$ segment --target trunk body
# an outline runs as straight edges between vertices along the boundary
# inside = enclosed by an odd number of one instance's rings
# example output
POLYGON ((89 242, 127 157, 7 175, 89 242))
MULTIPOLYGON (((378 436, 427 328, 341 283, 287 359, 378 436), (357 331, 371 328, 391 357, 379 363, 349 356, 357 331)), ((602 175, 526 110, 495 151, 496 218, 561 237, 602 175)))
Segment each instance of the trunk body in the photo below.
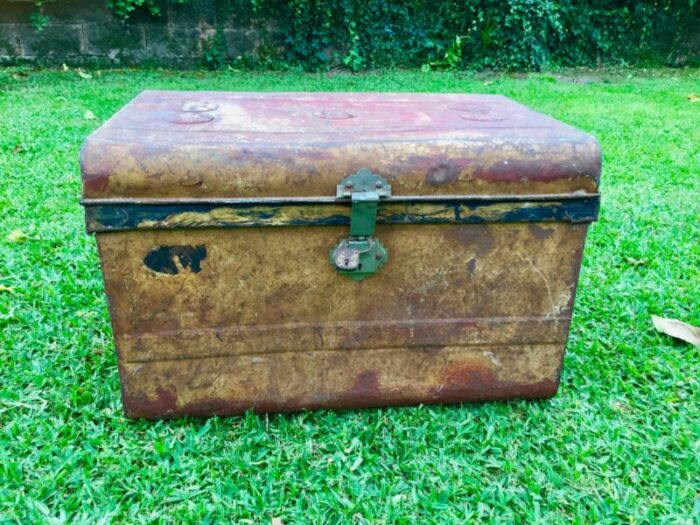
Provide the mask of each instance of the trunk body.
POLYGON ((88 230, 96 233, 119 363, 124 408, 128 416, 150 418, 241 413, 246 410, 273 411, 547 397, 557 392, 587 226, 597 216, 600 151, 593 138, 501 97, 461 95, 280 94, 145 92, 88 139, 81 155, 88 230), (356 281, 329 260, 329 251, 353 229, 363 229, 371 221, 370 239, 378 239, 389 252, 380 269, 356 281), (373 217, 343 197, 341 180, 364 168, 380 176, 392 193, 382 194, 373 217))

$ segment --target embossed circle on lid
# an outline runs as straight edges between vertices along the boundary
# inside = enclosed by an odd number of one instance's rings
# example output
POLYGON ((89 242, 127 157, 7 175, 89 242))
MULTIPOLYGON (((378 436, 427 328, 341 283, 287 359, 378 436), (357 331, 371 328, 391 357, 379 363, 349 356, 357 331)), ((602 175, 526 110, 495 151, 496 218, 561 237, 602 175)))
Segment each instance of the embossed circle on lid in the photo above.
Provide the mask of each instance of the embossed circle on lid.
POLYGON ((188 112, 195 112, 193 113, 212 111, 218 108, 218 105, 214 103, 203 101, 185 101, 181 107, 181 111, 188 112))
POLYGON ((493 108, 487 105, 470 103, 458 103, 448 105, 447 108, 453 111, 460 113, 460 118, 465 120, 476 121, 498 121, 505 120, 506 116, 493 109, 493 108))
POLYGON ((215 117, 212 115, 207 113, 185 112, 178 113, 171 113, 164 118, 169 122, 177 124, 200 124, 212 121, 215 117))
POLYGON ((325 119, 335 120, 339 120, 355 118, 357 115, 350 112, 341 108, 326 108, 328 109, 323 109, 314 113, 315 116, 325 119))

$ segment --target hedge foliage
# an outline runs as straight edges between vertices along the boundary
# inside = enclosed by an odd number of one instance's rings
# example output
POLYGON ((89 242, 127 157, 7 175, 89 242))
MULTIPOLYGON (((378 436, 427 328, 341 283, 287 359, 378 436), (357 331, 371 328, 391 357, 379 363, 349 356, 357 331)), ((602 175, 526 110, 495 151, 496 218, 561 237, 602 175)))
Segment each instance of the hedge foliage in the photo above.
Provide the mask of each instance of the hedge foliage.
POLYGON ((252 0, 253 16, 260 27, 274 26, 274 31, 267 31, 262 59, 272 65, 300 66, 309 70, 322 70, 342 66, 355 70, 373 67, 402 66, 430 68, 511 69, 537 69, 556 66, 591 66, 629 64, 682 65, 698 59, 700 20, 696 0, 460 0, 252 0))
MULTIPOLYGON (((342 67, 356 71, 368 68, 389 67, 421 67, 425 69, 538 69, 562 66, 646 65, 653 66, 700 65, 700 0, 319 0, 103 0, 118 17, 125 21, 138 9, 159 17, 165 8, 185 4, 210 12, 219 25, 253 26, 260 30, 262 43, 255 55, 236 58, 235 65, 256 68, 321 70, 342 67)), ((223 37, 219 35, 204 43, 204 64, 216 68, 231 64, 223 37)), ((50 0, 34 0, 38 10, 32 17, 38 30, 49 22, 42 9, 50 0)))

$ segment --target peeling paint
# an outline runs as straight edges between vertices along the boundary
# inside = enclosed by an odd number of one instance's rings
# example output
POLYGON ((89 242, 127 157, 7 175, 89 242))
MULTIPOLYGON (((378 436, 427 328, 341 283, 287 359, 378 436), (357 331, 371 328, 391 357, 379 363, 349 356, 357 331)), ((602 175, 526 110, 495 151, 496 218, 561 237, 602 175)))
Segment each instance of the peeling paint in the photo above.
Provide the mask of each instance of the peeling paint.
POLYGON ((146 255, 143 260, 144 264, 151 270, 158 273, 172 275, 176 275, 182 271, 190 271, 198 274, 201 270, 201 263, 207 256, 207 250, 205 245, 187 246, 171 246, 167 245, 153 248, 146 255))

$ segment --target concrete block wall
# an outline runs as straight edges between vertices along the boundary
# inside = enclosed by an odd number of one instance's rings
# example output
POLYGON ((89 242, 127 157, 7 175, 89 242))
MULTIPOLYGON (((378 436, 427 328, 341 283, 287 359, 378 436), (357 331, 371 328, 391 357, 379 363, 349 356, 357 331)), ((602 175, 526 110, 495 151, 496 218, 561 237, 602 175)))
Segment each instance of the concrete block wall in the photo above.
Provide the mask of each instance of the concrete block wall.
POLYGON ((242 2, 219 0, 196 0, 184 5, 163 0, 161 16, 151 16, 145 9, 134 12, 127 22, 123 22, 108 9, 105 0, 56 0, 45 3, 44 12, 49 18, 49 24, 39 31, 32 25, 30 17, 37 9, 33 0, 0 0, 0 63, 35 62, 45 65, 85 65, 124 66, 137 65, 191 68, 202 66, 206 52, 219 32, 223 38, 222 58, 233 59, 254 53, 259 44, 259 32, 250 28, 250 18, 242 2))

